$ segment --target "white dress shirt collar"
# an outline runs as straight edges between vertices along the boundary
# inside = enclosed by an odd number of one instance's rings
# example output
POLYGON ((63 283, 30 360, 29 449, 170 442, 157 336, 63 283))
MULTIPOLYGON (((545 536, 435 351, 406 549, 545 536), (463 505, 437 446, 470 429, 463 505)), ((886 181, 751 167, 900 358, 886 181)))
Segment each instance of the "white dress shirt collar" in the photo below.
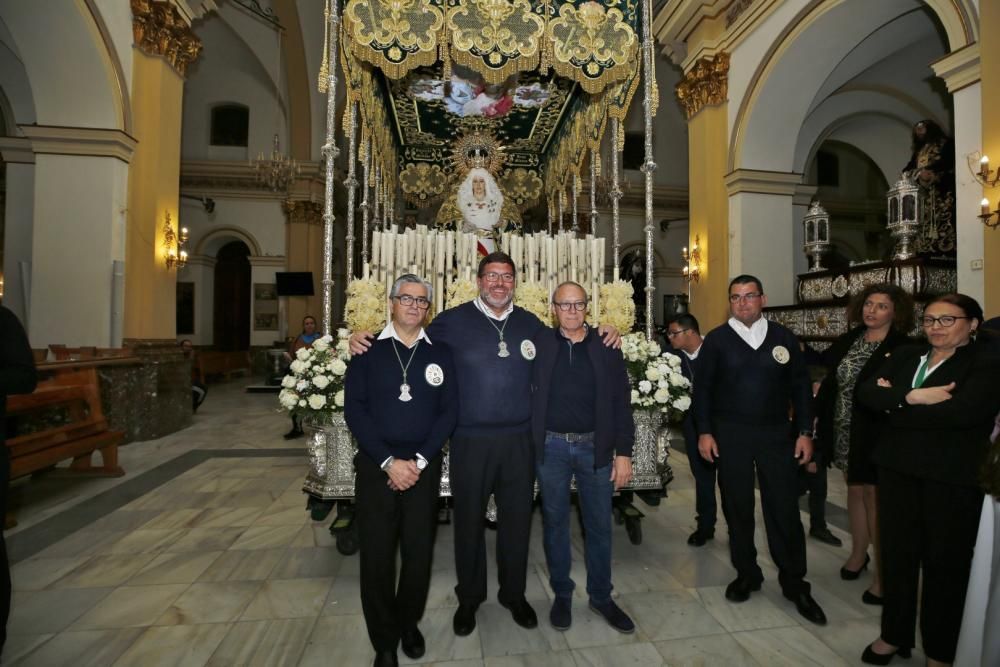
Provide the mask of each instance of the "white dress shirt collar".
POLYGON ((490 318, 499 321, 504 321, 513 311, 514 305, 512 299, 511 301, 503 312, 499 316, 483 301, 481 295, 474 300, 475 307, 490 318))
POLYGON ((702 348, 702 344, 701 343, 693 353, 689 353, 683 349, 681 350, 686 356, 690 360, 696 360, 702 348))
MULTIPOLYGON (((390 320, 379 335, 378 340, 393 338, 401 343, 406 344, 399 336, 391 320, 390 320)), ((416 344, 417 341, 423 340, 428 344, 432 344, 423 327, 422 326, 417 336, 412 345, 408 345, 407 347, 411 347, 416 344)))
POLYGON ((756 350, 763 344, 767 334, 767 319, 762 316, 748 327, 734 317, 729 318, 728 323, 731 328, 749 345, 756 350))

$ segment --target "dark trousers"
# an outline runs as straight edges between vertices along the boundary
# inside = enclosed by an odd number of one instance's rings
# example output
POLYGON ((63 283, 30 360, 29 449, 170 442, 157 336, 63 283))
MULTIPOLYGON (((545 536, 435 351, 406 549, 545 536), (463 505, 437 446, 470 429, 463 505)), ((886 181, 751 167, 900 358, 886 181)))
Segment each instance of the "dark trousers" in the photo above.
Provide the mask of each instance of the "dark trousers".
POLYGON ((423 613, 428 593, 436 525, 441 468, 441 456, 436 457, 421 474, 417 484, 403 492, 394 491, 387 486, 388 476, 363 453, 355 458, 357 511, 356 519, 359 523, 361 600, 369 637, 376 651, 395 650, 401 633, 416 626, 423 613), (396 587, 396 558, 397 546, 400 554, 399 583, 396 587))
POLYGON ((476 606, 487 598, 485 535, 485 514, 490 494, 494 495, 497 511, 497 534, 496 555, 499 585, 498 599, 503 603, 512 604, 524 598, 533 497, 535 459, 530 432, 492 436, 453 436, 450 445, 450 477, 454 504, 453 517, 457 579, 456 594, 460 604, 476 606))
POLYGON ((717 422, 713 425, 714 435, 719 448, 718 473, 723 505, 729 528, 731 560, 739 575, 753 581, 763 581, 763 574, 757 562, 757 553, 754 543, 755 520, 754 471, 758 477, 765 526, 770 554, 779 571, 779 582, 785 595, 794 596, 811 589, 804 579, 806 572, 806 554, 805 539, 798 508, 798 463, 786 424, 764 426, 717 422))
POLYGON ((816 450, 812 459, 816 464, 816 473, 811 473, 802 466, 801 474, 803 478, 805 490, 808 494, 808 503, 810 518, 810 529, 815 530, 822 530, 826 528, 825 511, 828 484, 827 477, 828 471, 826 459, 820 451, 816 450))
POLYGON ((717 513, 717 507, 715 490, 716 484, 716 464, 706 461, 700 454, 698 450, 698 437, 693 425, 689 425, 690 419, 685 420, 683 429, 688 460, 695 481, 696 501, 696 518, 698 531, 714 535, 717 513))
POLYGON ((920 625, 925 656, 948 664, 954 661, 984 493, 977 488, 927 480, 880 467, 878 492, 884 603, 880 635, 888 643, 904 648, 914 647, 918 589, 922 591, 920 602, 920 625), (921 568, 923 572, 922 588, 918 586, 921 568))

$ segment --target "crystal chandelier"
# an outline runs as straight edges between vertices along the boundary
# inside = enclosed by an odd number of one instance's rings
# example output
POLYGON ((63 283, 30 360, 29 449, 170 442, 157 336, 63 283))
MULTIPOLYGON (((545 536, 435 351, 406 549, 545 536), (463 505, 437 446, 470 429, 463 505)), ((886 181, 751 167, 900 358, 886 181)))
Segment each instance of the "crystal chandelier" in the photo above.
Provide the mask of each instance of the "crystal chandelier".
MULTIPOLYGON (((280 149, 279 134, 274 132, 272 149, 268 155, 261 151, 256 159, 251 164, 256 173, 257 181, 274 191, 287 190, 289 185, 296 179, 300 172, 300 168, 297 162, 289 156, 283 154, 280 149)), ((281 108, 280 95, 281 67, 281 31, 280 27, 276 29, 277 39, 277 62, 275 78, 275 91, 276 103, 275 126, 278 127, 278 120, 281 108)))

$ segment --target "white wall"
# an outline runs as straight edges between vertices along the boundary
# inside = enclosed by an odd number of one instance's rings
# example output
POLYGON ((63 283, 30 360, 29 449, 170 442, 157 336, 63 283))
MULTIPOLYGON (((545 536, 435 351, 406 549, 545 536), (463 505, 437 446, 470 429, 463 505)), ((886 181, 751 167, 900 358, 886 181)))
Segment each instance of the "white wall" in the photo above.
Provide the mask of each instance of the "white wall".
POLYGON ((35 164, 6 163, 6 199, 4 215, 4 242, 3 263, 4 289, 3 304, 17 315, 23 324, 28 324, 29 303, 26 298, 26 291, 30 282, 30 271, 32 256, 35 168, 35 164), (28 281, 22 281, 22 268, 26 263, 28 281))
POLYGON ((729 272, 732 277, 741 274, 755 275, 763 281, 769 305, 774 306, 794 304, 794 255, 801 252, 801 245, 796 250, 793 223, 793 199, 791 195, 776 195, 742 192, 729 196, 730 237, 729 256, 729 272))
MULTIPOLYGON (((681 71, 659 52, 655 57, 656 80, 659 94, 657 115, 653 119, 654 159, 658 165, 653 177, 656 183, 678 186, 688 186, 688 136, 687 121, 674 93, 675 85, 680 81, 681 71)), ((626 131, 643 133, 644 128, 643 85, 641 81, 624 122, 626 131)), ((644 174, 637 170, 625 171, 625 177, 641 186, 644 174)), ((609 146, 611 141, 606 137, 605 144, 609 146)))

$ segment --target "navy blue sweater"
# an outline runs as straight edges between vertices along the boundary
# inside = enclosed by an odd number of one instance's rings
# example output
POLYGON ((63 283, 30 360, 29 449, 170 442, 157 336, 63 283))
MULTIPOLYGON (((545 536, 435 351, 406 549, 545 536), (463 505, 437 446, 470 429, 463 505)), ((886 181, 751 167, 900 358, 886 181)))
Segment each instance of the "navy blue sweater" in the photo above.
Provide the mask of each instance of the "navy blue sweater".
MULTIPOLYGON (((411 460, 418 452, 430 462, 437 455, 455 427, 457 415, 457 380, 451 352, 443 342, 437 342, 431 337, 432 345, 423 341, 417 346, 407 374, 407 381, 411 388, 412 401, 404 402, 399 400, 402 371, 393 348, 393 339, 376 340, 367 354, 354 356, 349 364, 345 380, 345 419, 361 450, 379 466, 389 456, 411 460), (443 383, 435 387, 427 381, 426 371, 430 364, 437 364, 443 372, 443 383)), ((412 351, 397 341, 396 346, 405 365, 412 351)))
MULTIPOLYGON (((544 326, 538 318, 516 305, 508 318, 503 334, 511 356, 504 358, 497 357, 499 338, 497 330, 472 301, 438 314, 426 330, 432 341, 440 341, 451 347, 460 390, 457 435, 475 435, 526 432, 530 429, 531 411, 531 397, 530 393, 532 361, 524 356, 522 343, 529 342, 544 326)), ((499 328, 503 322, 492 321, 499 328)))
POLYGON ((748 425, 775 426, 788 423, 790 407, 794 409, 797 431, 812 431, 813 414, 810 378, 796 336, 782 325, 768 321, 765 341, 756 351, 740 337, 727 322, 708 333, 699 354, 693 406, 695 426, 699 434, 713 434, 713 422, 722 421, 748 425), (784 364, 776 357, 785 358, 784 364))

